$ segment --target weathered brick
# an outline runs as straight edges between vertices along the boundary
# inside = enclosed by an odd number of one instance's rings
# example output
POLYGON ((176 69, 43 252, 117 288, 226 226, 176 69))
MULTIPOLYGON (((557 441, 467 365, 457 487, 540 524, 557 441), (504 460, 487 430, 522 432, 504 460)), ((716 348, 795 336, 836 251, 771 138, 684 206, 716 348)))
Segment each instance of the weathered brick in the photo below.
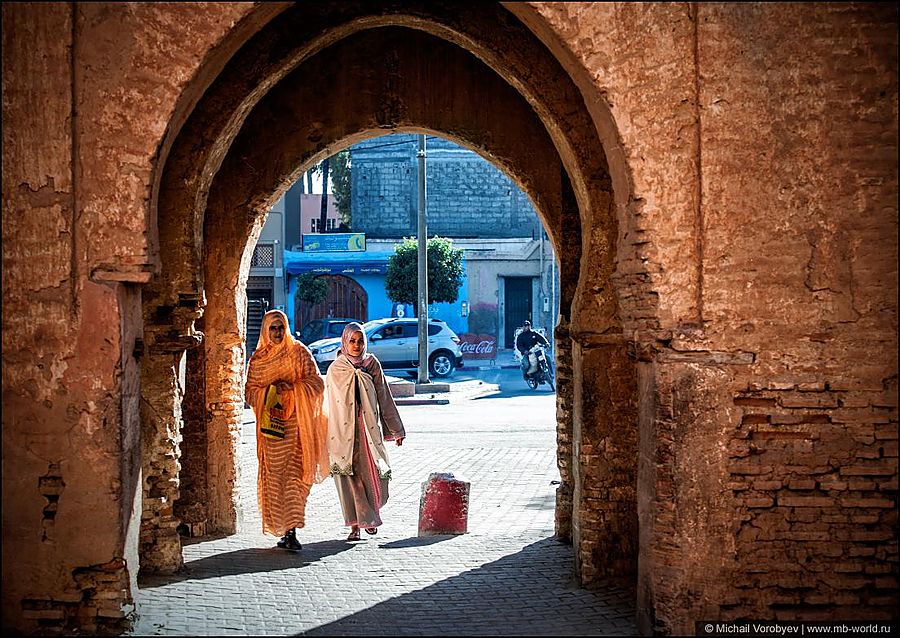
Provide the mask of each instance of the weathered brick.
POLYGON ((789 507, 831 507, 836 504, 835 499, 830 497, 800 496, 777 496, 778 505, 789 507))
POLYGON ((841 467, 839 471, 842 476, 850 476, 854 475, 867 476, 889 476, 897 473, 895 462, 894 467, 890 467, 887 463, 883 464, 856 465, 841 467))
POLYGON ((828 393, 806 393, 802 395, 795 395, 780 397, 779 403, 782 407, 791 408, 837 408, 838 404, 837 399, 832 395, 828 393))
POLYGON ((767 490, 776 490, 782 488, 782 482, 778 480, 764 480, 760 481, 753 481, 752 484, 753 489, 766 491, 767 490))
POLYGON ((843 507, 876 508, 890 508, 894 507, 894 502, 888 499, 874 498, 841 498, 841 504, 843 507))
POLYGON ((749 497, 742 499, 742 503, 745 507, 752 508, 767 508, 772 506, 774 502, 774 499, 766 497, 749 497))

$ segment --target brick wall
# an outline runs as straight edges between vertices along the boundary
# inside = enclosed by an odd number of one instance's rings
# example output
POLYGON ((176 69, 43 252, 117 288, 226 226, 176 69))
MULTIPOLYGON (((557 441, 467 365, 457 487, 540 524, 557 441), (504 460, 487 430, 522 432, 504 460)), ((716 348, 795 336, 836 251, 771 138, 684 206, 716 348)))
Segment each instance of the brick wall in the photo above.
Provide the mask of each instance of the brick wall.
MULTIPOLYGON (((501 171, 475 153, 444 139, 428 136, 426 142, 426 154, 428 234, 449 237, 539 237, 541 224, 527 196, 501 171)), ((417 229, 418 183, 418 135, 397 134, 372 139, 352 147, 353 229, 377 237, 415 236, 417 229)))
POLYGON ((762 616, 773 612, 780 619, 823 619, 841 617, 892 618, 896 612, 897 580, 897 389, 880 392, 852 392, 845 384, 825 382, 805 383, 754 383, 733 397, 741 413, 740 424, 730 445, 728 469, 735 506, 736 559, 741 575, 735 579, 735 590, 723 603, 724 617, 762 616))

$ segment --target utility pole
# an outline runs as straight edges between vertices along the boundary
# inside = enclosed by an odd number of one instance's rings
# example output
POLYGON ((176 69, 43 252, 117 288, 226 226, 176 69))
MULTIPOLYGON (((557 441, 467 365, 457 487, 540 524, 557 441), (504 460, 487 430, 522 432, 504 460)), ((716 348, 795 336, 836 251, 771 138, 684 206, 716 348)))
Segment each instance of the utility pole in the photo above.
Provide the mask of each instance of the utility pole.
POLYGON ((418 269, 418 383, 429 383, 428 372, 428 304, 427 267, 427 235, 426 212, 426 164, 425 135, 421 133, 418 137, 418 213, 417 217, 418 269))

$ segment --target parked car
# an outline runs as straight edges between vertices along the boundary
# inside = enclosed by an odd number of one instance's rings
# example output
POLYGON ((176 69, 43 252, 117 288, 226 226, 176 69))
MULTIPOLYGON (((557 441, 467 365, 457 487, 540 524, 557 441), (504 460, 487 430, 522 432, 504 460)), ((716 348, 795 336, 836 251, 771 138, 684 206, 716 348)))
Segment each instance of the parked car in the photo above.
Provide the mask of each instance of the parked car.
POLYGON ((307 323, 302 330, 296 333, 300 341, 307 345, 319 340, 336 337, 340 338, 343 328, 349 323, 358 320, 350 318, 334 318, 330 317, 326 318, 313 320, 307 323))
MULTIPOLYGON (((370 321, 362 325, 367 336, 368 350, 377 357, 386 371, 415 371, 418 367, 418 318, 387 318, 370 321)), ((461 340, 443 320, 431 319, 428 328, 429 376, 441 378, 450 376, 455 369, 462 366, 462 355, 459 344, 461 340)), ((341 344, 340 337, 320 340, 309 345, 320 370, 324 373, 335 359, 341 344)))

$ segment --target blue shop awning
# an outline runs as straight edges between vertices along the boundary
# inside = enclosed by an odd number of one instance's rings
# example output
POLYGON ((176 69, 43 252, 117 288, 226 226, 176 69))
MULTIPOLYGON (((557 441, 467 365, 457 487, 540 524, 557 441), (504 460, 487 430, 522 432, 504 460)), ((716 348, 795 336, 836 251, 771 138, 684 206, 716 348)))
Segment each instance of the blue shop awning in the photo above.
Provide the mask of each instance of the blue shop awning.
POLYGON ((392 253, 352 252, 343 251, 311 252, 285 251, 284 256, 285 268, 288 274, 295 275, 311 272, 317 274, 342 274, 349 275, 372 274, 386 274, 388 259, 392 253))

